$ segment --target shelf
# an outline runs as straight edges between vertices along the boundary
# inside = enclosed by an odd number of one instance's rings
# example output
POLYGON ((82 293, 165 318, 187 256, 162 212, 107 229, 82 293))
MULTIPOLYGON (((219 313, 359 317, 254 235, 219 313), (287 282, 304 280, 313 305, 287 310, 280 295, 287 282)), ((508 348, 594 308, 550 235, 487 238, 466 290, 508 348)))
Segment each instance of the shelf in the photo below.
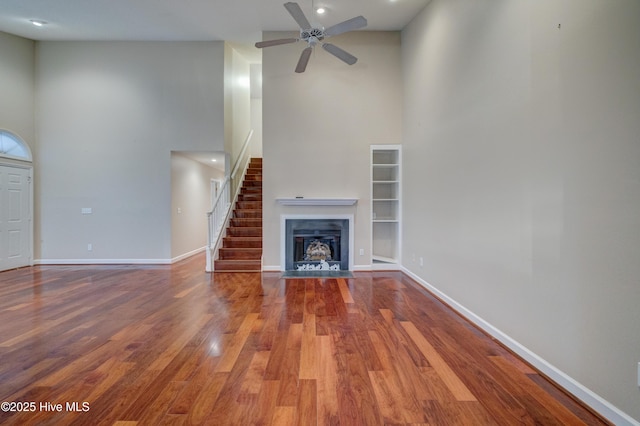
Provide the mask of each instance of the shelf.
POLYGON ((399 164, 399 146, 387 147, 381 147, 372 147, 372 159, 371 163, 375 166, 382 165, 395 165, 399 164))
POLYGON ((400 254, 401 222, 401 145, 371 145, 371 179, 370 183, 371 193, 371 224, 372 245, 371 249, 373 266, 377 265, 386 268, 398 265, 400 254))
POLYGON ((356 198, 296 198, 277 198, 276 202, 282 205, 299 206, 338 206, 353 205, 357 203, 358 199, 356 198))

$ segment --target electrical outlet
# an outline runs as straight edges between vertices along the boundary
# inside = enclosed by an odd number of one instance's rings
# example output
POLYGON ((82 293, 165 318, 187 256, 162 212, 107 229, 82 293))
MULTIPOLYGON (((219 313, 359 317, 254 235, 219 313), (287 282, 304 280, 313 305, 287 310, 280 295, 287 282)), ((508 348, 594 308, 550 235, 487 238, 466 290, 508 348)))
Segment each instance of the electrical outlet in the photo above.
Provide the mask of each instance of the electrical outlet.
POLYGON ((359 251, 359 255, 362 256, 364 255, 364 249, 361 248, 359 251))
POLYGON ((90 242, 87 246, 87 250, 90 251, 92 251, 92 245, 90 242))
POLYGON ((179 214, 183 213, 182 212, 181 208, 177 208, 177 213, 179 214))
POLYGON ((419 263, 420 267, 423 267, 424 264, 423 257, 420 257, 419 259, 419 263))

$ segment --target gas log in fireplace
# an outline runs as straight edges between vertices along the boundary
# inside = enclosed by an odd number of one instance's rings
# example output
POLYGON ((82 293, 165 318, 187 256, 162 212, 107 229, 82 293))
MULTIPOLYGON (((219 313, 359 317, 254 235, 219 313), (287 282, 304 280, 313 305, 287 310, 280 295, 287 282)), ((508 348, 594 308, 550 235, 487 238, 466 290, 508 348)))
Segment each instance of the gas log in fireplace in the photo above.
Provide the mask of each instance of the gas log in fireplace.
POLYGON ((317 270, 349 270, 349 219, 332 218, 312 219, 305 218, 303 219, 285 219, 285 269, 292 271, 317 270))

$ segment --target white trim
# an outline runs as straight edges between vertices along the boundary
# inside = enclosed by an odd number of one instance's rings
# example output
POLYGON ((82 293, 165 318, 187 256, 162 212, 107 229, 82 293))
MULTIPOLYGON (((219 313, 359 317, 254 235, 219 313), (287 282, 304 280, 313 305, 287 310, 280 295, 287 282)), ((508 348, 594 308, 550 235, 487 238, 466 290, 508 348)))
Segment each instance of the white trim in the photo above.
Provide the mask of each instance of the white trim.
POLYGON ((206 246, 202 247, 175 257, 171 259, 39 259, 33 262, 36 265, 102 265, 127 264, 143 265, 146 264, 158 265, 173 264, 203 252, 206 251, 206 246))
POLYGON ((369 249, 371 254, 372 270, 400 270, 402 259, 402 239, 403 231, 402 224, 403 212, 402 207, 403 203, 402 186, 403 177, 402 160, 402 144, 384 144, 380 145, 376 144, 370 145, 369 155, 370 177, 369 188, 370 192, 369 213, 369 228, 370 232, 369 249), (374 253, 374 229, 376 223, 396 223, 397 229, 395 238, 394 259, 382 259, 388 264, 381 268, 373 262, 378 257, 374 253), (386 220, 374 219, 374 203, 380 201, 397 201, 397 214, 395 219, 386 220), (383 200, 374 198, 374 185, 382 183, 392 183, 396 185, 398 190, 395 199, 383 200), (391 181, 382 180, 384 181, 374 180, 374 169, 381 167, 392 167, 397 168, 396 180, 391 181), (396 151, 397 155, 397 163, 382 164, 374 163, 374 151, 396 151))
MULTIPOLYGON (((28 163, 25 159, 16 159, 20 161, 12 161, 10 157, 4 156, 6 157, 0 157, 0 165, 9 168, 16 168, 28 171, 29 202, 28 213, 29 226, 28 227, 29 232, 28 239, 29 243, 27 248, 28 254, 28 262, 25 266, 34 266, 34 232, 35 225, 34 214, 35 206, 34 202, 35 198, 34 171, 33 163, 29 159, 28 163)), ((28 146, 25 142, 25 144, 29 150, 29 154, 32 155, 28 146)))
POLYGON ((200 253, 204 251, 206 251, 207 246, 203 246, 203 247, 196 249, 173 258, 171 261, 172 264, 188 258, 200 253))
POLYGON ((38 259, 34 261, 34 265, 115 265, 119 264, 126 265, 142 265, 146 264, 153 265, 164 265, 172 263, 172 259, 38 259))
POLYGON ((3 153, 0 153, 0 158, 23 161, 29 163, 33 163, 33 154, 31 149, 28 143, 21 138, 18 134, 7 129, 0 128, 0 132, 11 135, 12 138, 23 146, 24 146, 27 152, 27 158, 23 157, 15 156, 3 153))
POLYGON ((372 269, 371 265, 354 265, 351 269, 352 271, 356 272, 367 272, 372 271, 372 269))
POLYGON ((461 315, 504 345, 563 388, 604 417, 618 426, 626 425, 631 426, 640 426, 638 422, 606 400, 571 377, 532 351, 456 301, 403 266, 401 270, 415 281, 444 302, 461 315))
POLYGON ((299 198, 276 198, 276 202, 282 205, 299 206, 336 206, 353 205, 357 203, 358 199, 356 198, 299 198))
POLYGON ((262 267, 262 271, 267 272, 281 272, 281 266, 277 265, 263 265, 262 267))
POLYGON ((29 169, 33 170, 33 163, 22 159, 14 159, 7 157, 0 157, 0 165, 24 169, 29 169))
POLYGON ((355 235, 354 224, 354 214, 333 214, 315 215, 293 214, 280 214, 280 259, 281 263, 280 267, 280 271, 286 271, 286 220, 291 219, 347 219, 349 224, 349 249, 348 268, 350 271, 354 264, 354 239, 355 235))
POLYGON ((370 270, 375 271, 400 271, 402 270, 402 266, 396 263, 372 263, 374 264, 370 265, 370 270))

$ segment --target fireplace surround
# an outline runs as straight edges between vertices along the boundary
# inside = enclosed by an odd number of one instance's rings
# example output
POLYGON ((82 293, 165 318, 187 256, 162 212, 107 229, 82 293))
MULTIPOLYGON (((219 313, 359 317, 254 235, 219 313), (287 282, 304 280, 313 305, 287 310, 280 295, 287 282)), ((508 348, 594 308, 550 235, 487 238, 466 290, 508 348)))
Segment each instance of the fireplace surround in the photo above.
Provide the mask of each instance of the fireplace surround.
POLYGON ((352 265, 353 229, 353 215, 344 215, 331 214, 327 215, 281 215, 281 265, 283 271, 308 271, 313 270, 340 271, 349 271, 352 265))

